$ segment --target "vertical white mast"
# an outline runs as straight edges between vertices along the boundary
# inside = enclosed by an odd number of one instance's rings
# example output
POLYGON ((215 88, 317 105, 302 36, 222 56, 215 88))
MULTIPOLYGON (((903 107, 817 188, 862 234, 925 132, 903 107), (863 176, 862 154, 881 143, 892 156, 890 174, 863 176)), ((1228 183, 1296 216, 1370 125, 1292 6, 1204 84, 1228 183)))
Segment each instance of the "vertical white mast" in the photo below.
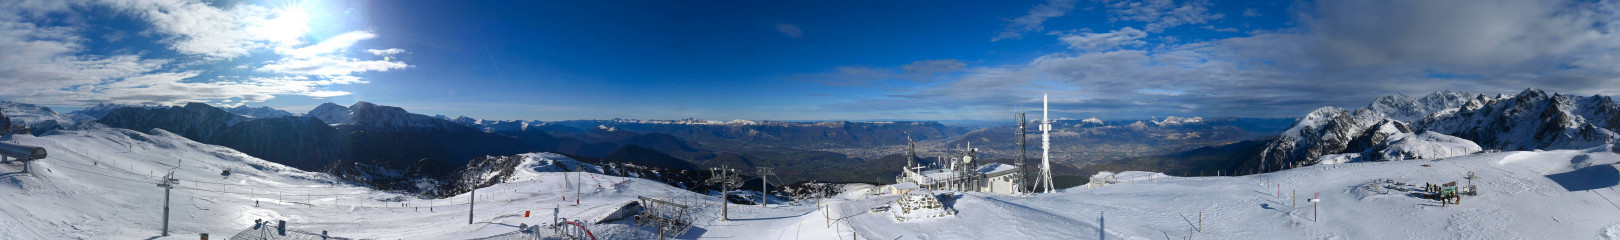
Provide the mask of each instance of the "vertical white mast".
POLYGON ((1048 117, 1048 96, 1043 93, 1043 109, 1042 122, 1039 129, 1042 131, 1042 161, 1040 177, 1038 185, 1044 186, 1045 190, 1042 192, 1052 192, 1054 187, 1052 182, 1050 164, 1050 139, 1049 132, 1051 129, 1051 122, 1048 117))

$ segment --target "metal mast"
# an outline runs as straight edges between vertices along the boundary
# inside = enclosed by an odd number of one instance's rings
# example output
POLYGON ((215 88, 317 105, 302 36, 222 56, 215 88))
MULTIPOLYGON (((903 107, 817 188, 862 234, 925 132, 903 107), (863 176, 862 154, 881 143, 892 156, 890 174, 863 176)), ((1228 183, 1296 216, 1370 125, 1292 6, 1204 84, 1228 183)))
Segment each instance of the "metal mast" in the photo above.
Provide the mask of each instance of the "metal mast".
POLYGON ((163 223, 162 236, 169 236, 168 232, 170 205, 170 192, 180 181, 173 176, 173 172, 170 172, 157 185, 165 189, 165 196, 163 218, 163 223))
POLYGON ((1020 191, 1023 191, 1025 187, 1030 186, 1029 181, 1029 167, 1027 163, 1026 146, 1026 131, 1025 127, 1027 123, 1026 117, 1026 113, 1022 112, 1015 113, 1015 122, 1014 129, 1016 136, 1015 142, 1018 148, 1019 159, 1016 161, 1019 166, 1021 186, 1019 187, 1020 191))
POLYGON ((1050 137, 1049 133, 1052 127, 1048 114, 1048 96, 1043 93, 1043 116, 1040 128, 1042 132, 1042 160, 1040 172, 1040 178, 1038 183, 1045 188, 1042 192, 1051 193, 1054 187, 1052 182, 1050 164, 1050 137))
POLYGON ((719 168, 711 168, 711 177, 708 181, 715 184, 721 185, 722 189, 721 193, 722 209, 722 217, 721 221, 727 221, 729 220, 727 208, 730 187, 737 184, 737 174, 735 169, 731 169, 723 165, 719 168))
POLYGON ((761 202, 763 207, 768 207, 768 181, 767 183, 768 176, 774 174, 771 167, 761 167, 757 168, 759 176, 762 181, 761 202))

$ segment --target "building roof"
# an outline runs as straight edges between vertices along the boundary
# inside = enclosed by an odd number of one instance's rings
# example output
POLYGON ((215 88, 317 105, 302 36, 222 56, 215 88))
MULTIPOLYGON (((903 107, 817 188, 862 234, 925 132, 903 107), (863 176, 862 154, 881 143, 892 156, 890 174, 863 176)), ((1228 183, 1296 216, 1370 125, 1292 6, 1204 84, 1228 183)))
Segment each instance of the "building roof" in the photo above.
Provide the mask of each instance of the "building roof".
POLYGON ((905 183, 899 183, 891 185, 894 188, 898 190, 909 189, 915 189, 920 187, 917 184, 908 182, 903 182, 905 183))
POLYGON ((1016 171, 1019 167, 1007 164, 997 163, 993 163, 991 164, 982 166, 976 171, 980 174, 983 174, 989 176, 1004 174, 1010 171, 1016 171))

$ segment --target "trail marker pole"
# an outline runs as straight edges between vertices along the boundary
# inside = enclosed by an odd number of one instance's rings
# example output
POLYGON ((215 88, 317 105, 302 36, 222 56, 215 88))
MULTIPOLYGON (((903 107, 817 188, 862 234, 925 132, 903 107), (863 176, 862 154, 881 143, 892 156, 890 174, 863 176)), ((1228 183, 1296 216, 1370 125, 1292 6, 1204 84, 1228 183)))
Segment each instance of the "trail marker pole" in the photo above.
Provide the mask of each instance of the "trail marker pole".
POLYGON ((1197 230, 1200 234, 1202 231, 1202 213, 1200 210, 1198 218, 1198 223, 1199 225, 1197 230))

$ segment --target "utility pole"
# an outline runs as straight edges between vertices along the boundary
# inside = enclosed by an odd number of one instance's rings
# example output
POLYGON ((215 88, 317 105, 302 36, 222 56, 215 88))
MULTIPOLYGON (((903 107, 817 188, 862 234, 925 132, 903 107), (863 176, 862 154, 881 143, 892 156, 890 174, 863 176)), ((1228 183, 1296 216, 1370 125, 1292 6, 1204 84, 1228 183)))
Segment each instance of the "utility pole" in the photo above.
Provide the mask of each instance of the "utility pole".
POLYGON ((179 180, 173 177, 173 172, 171 172, 163 178, 161 182, 157 185, 165 189, 165 196, 163 218, 162 236, 169 236, 168 232, 170 204, 170 193, 173 187, 179 184, 179 180))
POLYGON ((729 192, 729 188, 737 184, 737 177, 735 171, 723 165, 718 168, 711 168, 711 178, 707 181, 712 184, 719 184, 722 188, 721 194, 722 206, 722 221, 729 221, 727 208, 729 192))
POLYGON ((761 202, 763 207, 768 207, 768 176, 773 174, 771 167, 759 167, 758 172, 762 181, 762 197, 761 202))

